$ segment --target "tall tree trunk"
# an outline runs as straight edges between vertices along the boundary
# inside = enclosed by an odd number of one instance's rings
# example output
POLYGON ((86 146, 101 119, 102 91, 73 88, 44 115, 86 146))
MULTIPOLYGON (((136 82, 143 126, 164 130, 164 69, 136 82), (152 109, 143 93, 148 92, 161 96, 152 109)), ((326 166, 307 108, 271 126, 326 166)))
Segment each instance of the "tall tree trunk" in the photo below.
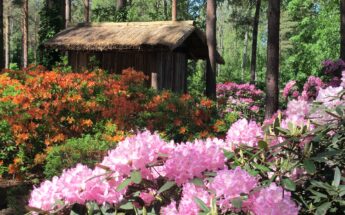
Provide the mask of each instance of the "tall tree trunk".
POLYGON ((243 52, 242 67, 242 76, 241 78, 243 83, 245 80, 245 72, 247 64, 247 57, 248 41, 248 31, 246 30, 245 34, 244 45, 243 52))
POLYGON ((9 68, 10 62, 10 4, 12 3, 8 2, 7 3, 6 8, 4 28, 4 35, 5 59, 5 68, 9 68))
POLYGON ((172 21, 177 21, 177 0, 172 0, 172 21))
POLYGON ((28 65, 28 30, 29 25, 28 23, 29 19, 28 8, 28 0, 24 0, 22 8, 23 14, 22 20, 23 18, 22 25, 22 53, 23 51, 22 56, 23 66, 25 69, 28 65))
POLYGON ((90 21, 90 0, 84 0, 84 22, 89 23, 90 21))
POLYGON ((251 75, 250 82, 253 84, 255 84, 256 78, 256 72, 257 54, 257 48, 258 32, 260 16, 261 2, 261 0, 256 0, 256 7, 254 19, 253 24, 253 30, 252 47, 251 66, 251 75))
POLYGON ((127 4, 126 0, 117 0, 117 1, 116 7, 117 11, 123 10, 126 6, 126 2, 127 4))
POLYGON ((71 23, 71 1, 73 0, 65 0, 65 28, 69 28, 68 27, 71 23))
POLYGON ((208 49, 209 58, 207 62, 206 75, 206 94, 209 98, 216 99, 216 73, 217 69, 216 60, 216 8, 217 8, 216 4, 216 0, 207 0, 207 8, 206 29, 206 33, 208 49))
POLYGON ((266 119, 270 118, 275 114, 279 107, 279 51, 280 47, 279 43, 280 39, 279 37, 280 27, 280 10, 281 0, 268 0, 268 43, 267 62, 266 85, 266 104, 265 117, 266 119))
POLYGON ((340 0, 340 8, 341 20, 340 24, 341 26, 341 59, 345 61, 345 0, 340 0))
POLYGON ((168 4, 167 0, 163 0, 163 5, 164 15, 164 19, 167 20, 168 20, 168 4))
POLYGON ((5 67, 4 54, 4 34, 3 29, 4 25, 3 20, 3 14, 4 4, 2 0, 0 3, 0 70, 1 70, 5 67))

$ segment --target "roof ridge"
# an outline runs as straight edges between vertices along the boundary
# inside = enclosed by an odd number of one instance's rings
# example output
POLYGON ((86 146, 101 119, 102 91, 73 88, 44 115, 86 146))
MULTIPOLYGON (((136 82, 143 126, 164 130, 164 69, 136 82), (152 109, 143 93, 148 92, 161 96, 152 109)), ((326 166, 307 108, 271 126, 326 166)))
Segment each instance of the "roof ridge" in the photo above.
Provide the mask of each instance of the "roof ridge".
POLYGON ((156 25, 180 25, 184 26, 185 25, 194 26, 194 21, 192 20, 187 20, 185 21, 159 21, 141 22, 103 22, 85 23, 80 23, 75 26, 69 26, 72 27, 96 27, 115 26, 137 26, 156 25))

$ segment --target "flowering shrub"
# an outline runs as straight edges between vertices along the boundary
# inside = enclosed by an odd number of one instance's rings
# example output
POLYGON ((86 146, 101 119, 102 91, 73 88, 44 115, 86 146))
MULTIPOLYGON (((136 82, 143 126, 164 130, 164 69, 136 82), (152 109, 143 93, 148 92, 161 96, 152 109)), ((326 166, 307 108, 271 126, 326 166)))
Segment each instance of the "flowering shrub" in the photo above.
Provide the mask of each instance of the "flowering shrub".
POLYGON ((166 91, 152 97, 149 102, 145 105, 144 110, 139 114, 138 123, 139 127, 144 127, 153 132, 155 131, 159 131, 168 139, 173 139, 177 141, 185 141, 192 140, 196 138, 204 138, 224 135, 228 128, 224 121, 219 117, 215 101, 204 98, 198 99, 186 94, 180 96, 166 91))
POLYGON ((226 117, 228 114, 228 116, 236 114, 238 117, 257 120, 261 120, 263 115, 263 103, 264 93, 260 90, 255 87, 255 85, 245 84, 238 84, 229 82, 222 84, 217 84, 217 96, 221 115, 226 117))
POLYGON ((64 73, 56 71, 47 71, 39 66, 20 71, 6 71, 0 75, 0 115, 2 119, 0 123, 0 141, 3 146, 0 150, 0 175, 6 173, 18 175, 27 172, 43 164, 47 155, 53 146, 64 144, 69 138, 78 138, 84 135, 99 133, 106 136, 103 140, 112 143, 120 141, 125 136, 123 131, 142 130, 158 131, 168 139, 174 139, 180 141, 185 141, 197 138, 205 138, 211 136, 223 136, 229 127, 218 116, 215 102, 207 99, 197 99, 187 95, 176 95, 169 92, 156 92, 145 87, 146 78, 143 73, 129 69, 125 70, 121 76, 107 74, 100 70, 90 72, 86 71, 82 73, 64 73), (109 135, 105 134, 104 130, 109 124, 115 125, 119 132, 109 135))
POLYGON ((42 157, 45 150, 54 145, 62 143, 68 138, 81 136, 81 134, 91 133, 95 124, 106 118, 114 122, 121 129, 133 129, 132 120, 140 109, 140 97, 129 91, 128 78, 139 84, 143 85, 144 75, 131 70, 124 71, 120 80, 101 71, 78 73, 62 73, 46 71, 42 67, 37 67, 18 72, 8 71, 0 75, 0 113, 2 120, 1 131, 7 135, 1 140, 3 146, 0 151, 1 166, 8 166, 8 173, 13 174, 32 167, 34 158, 42 157))
POLYGON ((231 126, 225 141, 217 138, 181 143, 166 142, 157 135, 146 131, 121 141, 93 170, 81 165, 63 172, 61 176, 42 183, 31 195, 30 206, 45 211, 53 212, 57 210, 74 211, 81 207, 90 210, 100 210, 112 212, 136 213, 173 214, 195 214, 244 213, 260 215, 270 214, 274 215, 283 214, 338 213, 344 210, 344 176, 345 140, 345 110, 344 99, 345 91, 343 87, 323 87, 319 88, 308 100, 301 97, 288 103, 287 110, 277 114, 273 119, 268 121, 261 127, 258 122, 241 119, 231 126), (42 195, 46 195, 43 200, 42 195))

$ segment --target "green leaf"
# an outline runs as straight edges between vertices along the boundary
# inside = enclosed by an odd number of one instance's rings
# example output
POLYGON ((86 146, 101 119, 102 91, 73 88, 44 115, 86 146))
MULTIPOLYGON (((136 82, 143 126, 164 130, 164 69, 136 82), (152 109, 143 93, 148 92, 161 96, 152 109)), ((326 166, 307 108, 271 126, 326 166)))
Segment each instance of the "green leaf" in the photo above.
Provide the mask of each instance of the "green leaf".
POLYGON ((201 210, 202 208, 202 211, 207 213, 210 212, 210 208, 200 199, 196 197, 194 198, 194 202, 198 205, 201 210))
POLYGON ((141 172, 139 171, 132 171, 131 174, 131 180, 136 184, 140 184, 142 180, 141 172))
POLYGON ((235 198, 231 200, 231 203, 235 208, 240 209, 241 209, 243 204, 243 200, 240 198, 235 198))
POLYGON ((128 178, 124 180, 116 189, 117 192, 119 192, 125 189, 132 181, 130 178, 128 178))
POLYGON ((255 166, 255 167, 263 172, 267 172, 271 171, 269 168, 263 165, 258 164, 254 163, 253 166, 255 166))
POLYGON ((202 179, 198 178, 194 178, 192 181, 193 184, 197 186, 204 186, 204 183, 202 179))
POLYGON ((316 215, 325 215, 331 206, 331 202, 327 202, 318 207, 316 211, 316 215))
POLYGON ((233 158, 235 156, 234 153, 226 150, 223 150, 224 155, 228 160, 233 158))
POLYGON ((289 134, 291 132, 287 129, 285 129, 280 127, 276 127, 277 130, 281 133, 285 135, 289 134))
POLYGON ((282 180, 284 188, 291 191, 295 191, 296 189, 296 185, 293 181, 288 178, 286 178, 282 180))
POLYGON ((307 172, 307 173, 312 174, 314 174, 316 171, 316 167, 313 161, 311 160, 304 160, 303 165, 304 163, 304 167, 307 172))
POLYGON ((340 106, 336 107, 335 111, 336 109, 336 112, 340 115, 338 116, 343 116, 344 114, 343 110, 340 108, 340 106))
POLYGON ((339 168, 337 167, 335 168, 334 179, 332 183, 332 186, 339 187, 341 178, 341 174, 339 168))
POLYGON ((308 190, 316 196, 320 198, 327 198, 327 195, 311 189, 308 190))
POLYGON ((132 203, 131 202, 127 202, 126 204, 120 206, 120 209, 127 210, 132 210, 134 207, 132 203))
POLYGON ((260 149, 267 150, 268 148, 268 143, 265 141, 260 140, 258 143, 260 149))
POLYGON ((176 183, 171 181, 167 181, 158 191, 158 195, 159 194, 166 191, 170 189, 174 186, 176 185, 176 183))

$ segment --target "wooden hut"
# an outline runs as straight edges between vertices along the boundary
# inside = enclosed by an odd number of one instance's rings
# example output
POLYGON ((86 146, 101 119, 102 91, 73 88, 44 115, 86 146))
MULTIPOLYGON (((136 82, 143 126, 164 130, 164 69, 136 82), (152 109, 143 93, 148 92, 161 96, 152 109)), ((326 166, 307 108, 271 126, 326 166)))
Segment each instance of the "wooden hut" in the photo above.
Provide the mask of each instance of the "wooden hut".
MULTIPOLYGON (((142 71, 149 77, 151 86, 157 89, 168 89, 181 92, 186 90, 187 64, 187 59, 202 59, 206 60, 208 57, 208 52, 205 33, 194 26, 193 21, 161 21, 159 22, 141 22, 119 23, 86 23, 73 27, 67 29, 59 33, 44 44, 45 48, 56 49, 67 52, 70 66, 76 71, 87 68, 91 60, 99 63, 100 68, 104 69, 110 72, 118 73, 125 69, 132 67, 138 71, 142 71)), ((217 58, 217 63, 224 63, 222 58, 218 53, 217 58)))

